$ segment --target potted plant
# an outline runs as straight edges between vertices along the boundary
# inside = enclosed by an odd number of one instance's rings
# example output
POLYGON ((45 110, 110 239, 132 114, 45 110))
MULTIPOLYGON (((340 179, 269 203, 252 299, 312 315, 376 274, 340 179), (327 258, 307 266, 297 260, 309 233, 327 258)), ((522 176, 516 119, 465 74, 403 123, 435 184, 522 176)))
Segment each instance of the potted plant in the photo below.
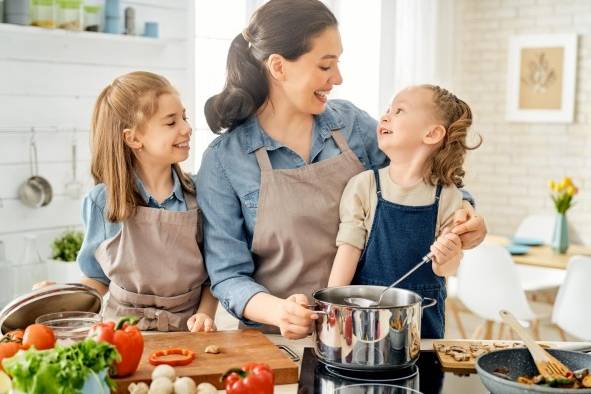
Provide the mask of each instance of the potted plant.
POLYGON ((557 182, 552 179, 549 183, 551 191, 551 197, 557 212, 552 241, 552 248, 556 253, 565 254, 569 246, 568 230, 568 226, 566 214, 567 210, 574 204, 573 197, 578 193, 578 189, 575 185, 570 177, 564 177, 563 181, 557 182))
POLYGON ((60 283, 65 283, 78 282, 82 276, 76 261, 77 256, 83 241, 83 233, 80 231, 70 230, 63 233, 53 241, 51 246, 52 252, 52 256, 48 263, 48 270, 49 280, 60 283))

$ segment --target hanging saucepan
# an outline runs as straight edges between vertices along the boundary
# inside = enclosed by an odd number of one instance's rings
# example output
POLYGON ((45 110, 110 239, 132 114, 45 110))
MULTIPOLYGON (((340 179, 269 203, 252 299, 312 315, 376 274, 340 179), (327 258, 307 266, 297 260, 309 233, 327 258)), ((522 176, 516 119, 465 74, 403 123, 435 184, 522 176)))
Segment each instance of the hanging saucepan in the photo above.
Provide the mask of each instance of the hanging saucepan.
POLYGON ((391 288, 385 292, 380 306, 362 307, 349 304, 344 299, 350 297, 362 297, 370 299, 378 299, 385 286, 352 285, 348 286, 321 289, 313 293, 315 304, 311 306, 320 316, 315 322, 313 334, 315 353, 320 360, 334 367, 352 370, 387 370, 407 367, 415 363, 420 353, 421 318, 423 309, 437 304, 435 299, 423 298, 415 292, 398 288, 391 288))
POLYGON ((37 208, 45 206, 51 202, 53 194, 51 185, 45 178, 38 175, 38 166, 37 149, 34 134, 30 143, 30 158, 31 176, 19 187, 19 198, 25 205, 33 208, 37 208))

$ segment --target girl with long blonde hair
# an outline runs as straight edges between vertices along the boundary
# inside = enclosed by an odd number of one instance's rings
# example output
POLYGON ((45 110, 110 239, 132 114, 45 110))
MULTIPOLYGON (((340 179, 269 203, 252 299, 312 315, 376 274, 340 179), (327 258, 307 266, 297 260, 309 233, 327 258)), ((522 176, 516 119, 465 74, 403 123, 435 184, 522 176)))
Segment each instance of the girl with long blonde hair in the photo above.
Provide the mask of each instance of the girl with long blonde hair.
POLYGON ((92 117, 91 140, 91 172, 96 185, 83 200, 82 215, 86 230, 85 239, 77 259, 84 276, 83 283, 110 295, 105 312, 106 317, 133 315, 140 317, 139 327, 146 330, 175 331, 181 330, 215 331, 214 318, 217 301, 211 294, 200 246, 202 239, 201 223, 193 179, 181 171, 179 163, 187 159, 192 131, 178 93, 164 77, 148 72, 133 72, 116 78, 99 94, 92 117))

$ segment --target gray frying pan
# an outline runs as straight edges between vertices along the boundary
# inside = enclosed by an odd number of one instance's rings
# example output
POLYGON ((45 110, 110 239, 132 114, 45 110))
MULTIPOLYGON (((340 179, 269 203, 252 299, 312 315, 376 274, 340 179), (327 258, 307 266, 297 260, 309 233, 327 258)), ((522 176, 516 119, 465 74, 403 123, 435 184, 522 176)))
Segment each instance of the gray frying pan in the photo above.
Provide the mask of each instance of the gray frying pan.
MULTIPOLYGON (((476 362, 476 369, 481 380, 488 390, 493 394, 529 394, 533 393, 556 394, 576 393, 577 394, 591 394, 591 388, 572 389, 556 388, 547 386, 522 384, 515 381, 519 375, 535 376, 539 373, 527 348, 512 348, 491 352, 478 358, 476 362), (507 369, 510 380, 505 379, 494 373, 495 369, 502 367, 507 369)), ((591 354, 572 351, 552 349, 546 350, 563 363, 573 371, 579 370, 585 368, 591 369, 591 354)))

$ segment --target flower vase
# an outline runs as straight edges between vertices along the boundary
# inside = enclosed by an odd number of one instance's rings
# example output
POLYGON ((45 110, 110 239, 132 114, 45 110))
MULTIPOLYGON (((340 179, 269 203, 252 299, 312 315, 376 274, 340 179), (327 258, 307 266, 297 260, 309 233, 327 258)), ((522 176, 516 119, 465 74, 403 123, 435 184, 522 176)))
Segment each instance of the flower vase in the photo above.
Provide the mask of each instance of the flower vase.
POLYGON ((552 240, 552 247, 555 253, 564 254, 567 250, 569 246, 567 217, 565 213, 558 213, 556 217, 555 222, 552 240))

